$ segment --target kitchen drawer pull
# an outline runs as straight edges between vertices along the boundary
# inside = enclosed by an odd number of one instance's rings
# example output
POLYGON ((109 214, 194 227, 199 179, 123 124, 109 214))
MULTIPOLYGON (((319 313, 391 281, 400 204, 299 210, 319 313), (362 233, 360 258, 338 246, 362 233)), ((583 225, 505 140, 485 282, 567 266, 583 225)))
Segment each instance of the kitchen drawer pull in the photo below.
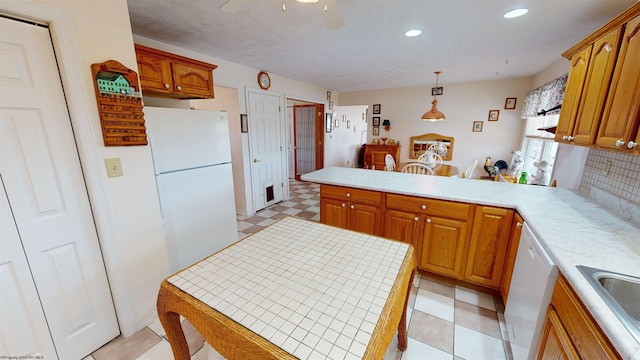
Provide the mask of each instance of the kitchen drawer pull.
POLYGON ((182 87, 181 86, 177 86, 177 90, 180 91, 182 90, 182 87))
POLYGON ((629 149, 633 149, 638 143, 633 141, 629 141, 627 144, 627 148, 629 149))
POLYGON ((167 90, 168 89, 170 88, 170 85, 167 83, 165 83, 164 86, 167 90))
POLYGON ((348 198, 352 196, 351 195, 350 193, 346 193, 346 197, 348 198))
POLYGON ((350 206, 351 209, 355 209, 355 206, 353 205, 350 206))
POLYGON ((414 221, 418 221, 420 219, 417 217, 418 216, 414 217, 414 221))
POLYGON ((518 228, 520 228, 524 225, 523 224, 522 222, 517 222, 517 224, 516 224, 518 228))
POLYGON ((422 211, 423 210, 427 209, 427 206, 423 204, 421 207, 422 211))
POLYGON ((616 147, 619 147, 625 144, 625 141, 624 140, 620 140, 620 139, 616 141, 615 144, 616 147))
POLYGON ((431 223, 432 221, 429 217, 426 221, 427 223, 431 223))
POLYGON ((346 206, 345 203, 342 203, 341 206, 344 207, 346 206))

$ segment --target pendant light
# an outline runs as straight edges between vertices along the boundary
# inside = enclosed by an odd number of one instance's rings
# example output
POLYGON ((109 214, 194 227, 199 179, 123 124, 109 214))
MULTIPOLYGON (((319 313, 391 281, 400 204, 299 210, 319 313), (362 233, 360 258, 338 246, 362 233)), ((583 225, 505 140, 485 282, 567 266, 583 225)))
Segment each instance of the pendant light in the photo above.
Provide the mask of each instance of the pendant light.
MULTIPOLYGON (((434 96, 434 100, 432 102, 432 106, 431 110, 427 112, 422 115, 422 120, 425 121, 429 121, 433 122, 437 121, 441 121, 445 120, 445 118, 444 114, 437 109, 437 92, 434 96)), ((440 75, 441 71, 436 71, 433 73, 435 73, 437 77, 436 84, 436 88, 438 87, 439 73, 440 75)))

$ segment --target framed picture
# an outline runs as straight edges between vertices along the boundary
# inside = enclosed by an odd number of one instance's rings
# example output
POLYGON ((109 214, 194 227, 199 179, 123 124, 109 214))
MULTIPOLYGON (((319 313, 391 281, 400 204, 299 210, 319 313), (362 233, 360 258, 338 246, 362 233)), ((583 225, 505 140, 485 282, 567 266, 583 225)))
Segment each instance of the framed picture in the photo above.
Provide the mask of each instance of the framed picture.
POLYGON ((443 87, 432 87, 432 96, 441 95, 443 94, 443 87))
POLYGON ((332 113, 326 113, 325 116, 326 117, 325 130, 326 133, 330 133, 332 130, 333 121, 332 118, 332 113))
POLYGON ((379 126, 380 126, 380 117, 373 117, 372 124, 374 127, 379 126))
POLYGON ((506 98, 505 105, 504 109, 515 109, 516 105, 517 98, 506 98))
POLYGON ((327 91, 327 101, 330 101, 331 99, 331 91, 327 91))
POLYGON ((346 128, 349 129, 351 124, 351 121, 349 120, 347 120, 346 124, 346 128))
POLYGON ((373 136, 379 136, 379 126, 374 126, 373 129, 373 136))
POLYGON ((381 104, 374 104, 373 107, 373 114, 380 114, 381 112, 381 104))
POLYGON ((488 121, 498 121, 499 117, 499 110, 490 110, 489 113, 488 117, 488 121))
POLYGON ((473 132, 482 132, 483 125, 483 121, 474 121, 473 124, 473 132))
POLYGON ((247 114, 240 114, 241 126, 241 132, 244 133, 248 133, 248 121, 247 114))

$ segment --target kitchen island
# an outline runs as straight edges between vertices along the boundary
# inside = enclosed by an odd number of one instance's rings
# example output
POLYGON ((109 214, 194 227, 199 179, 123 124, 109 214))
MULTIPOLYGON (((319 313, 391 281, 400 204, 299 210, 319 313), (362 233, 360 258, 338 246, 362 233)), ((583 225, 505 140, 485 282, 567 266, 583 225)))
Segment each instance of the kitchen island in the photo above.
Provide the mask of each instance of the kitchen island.
POLYGON ((640 277, 640 229, 625 221, 576 192, 566 189, 433 176, 416 175, 393 172, 383 172, 360 169, 332 167, 303 175, 302 180, 324 184, 435 199, 516 209, 532 229, 596 321, 623 359, 640 358, 640 345, 610 309, 578 270, 576 264, 640 277))

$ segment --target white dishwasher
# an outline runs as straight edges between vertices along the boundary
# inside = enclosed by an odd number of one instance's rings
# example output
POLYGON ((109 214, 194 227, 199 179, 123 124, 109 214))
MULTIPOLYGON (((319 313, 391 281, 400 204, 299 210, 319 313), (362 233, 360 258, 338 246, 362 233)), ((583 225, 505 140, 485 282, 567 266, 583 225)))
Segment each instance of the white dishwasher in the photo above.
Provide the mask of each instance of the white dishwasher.
POLYGON ((504 315, 513 354, 515 360, 526 359, 533 359, 536 354, 547 308, 550 302, 558 273, 556 265, 545 251, 528 225, 524 223, 521 235, 504 315))

